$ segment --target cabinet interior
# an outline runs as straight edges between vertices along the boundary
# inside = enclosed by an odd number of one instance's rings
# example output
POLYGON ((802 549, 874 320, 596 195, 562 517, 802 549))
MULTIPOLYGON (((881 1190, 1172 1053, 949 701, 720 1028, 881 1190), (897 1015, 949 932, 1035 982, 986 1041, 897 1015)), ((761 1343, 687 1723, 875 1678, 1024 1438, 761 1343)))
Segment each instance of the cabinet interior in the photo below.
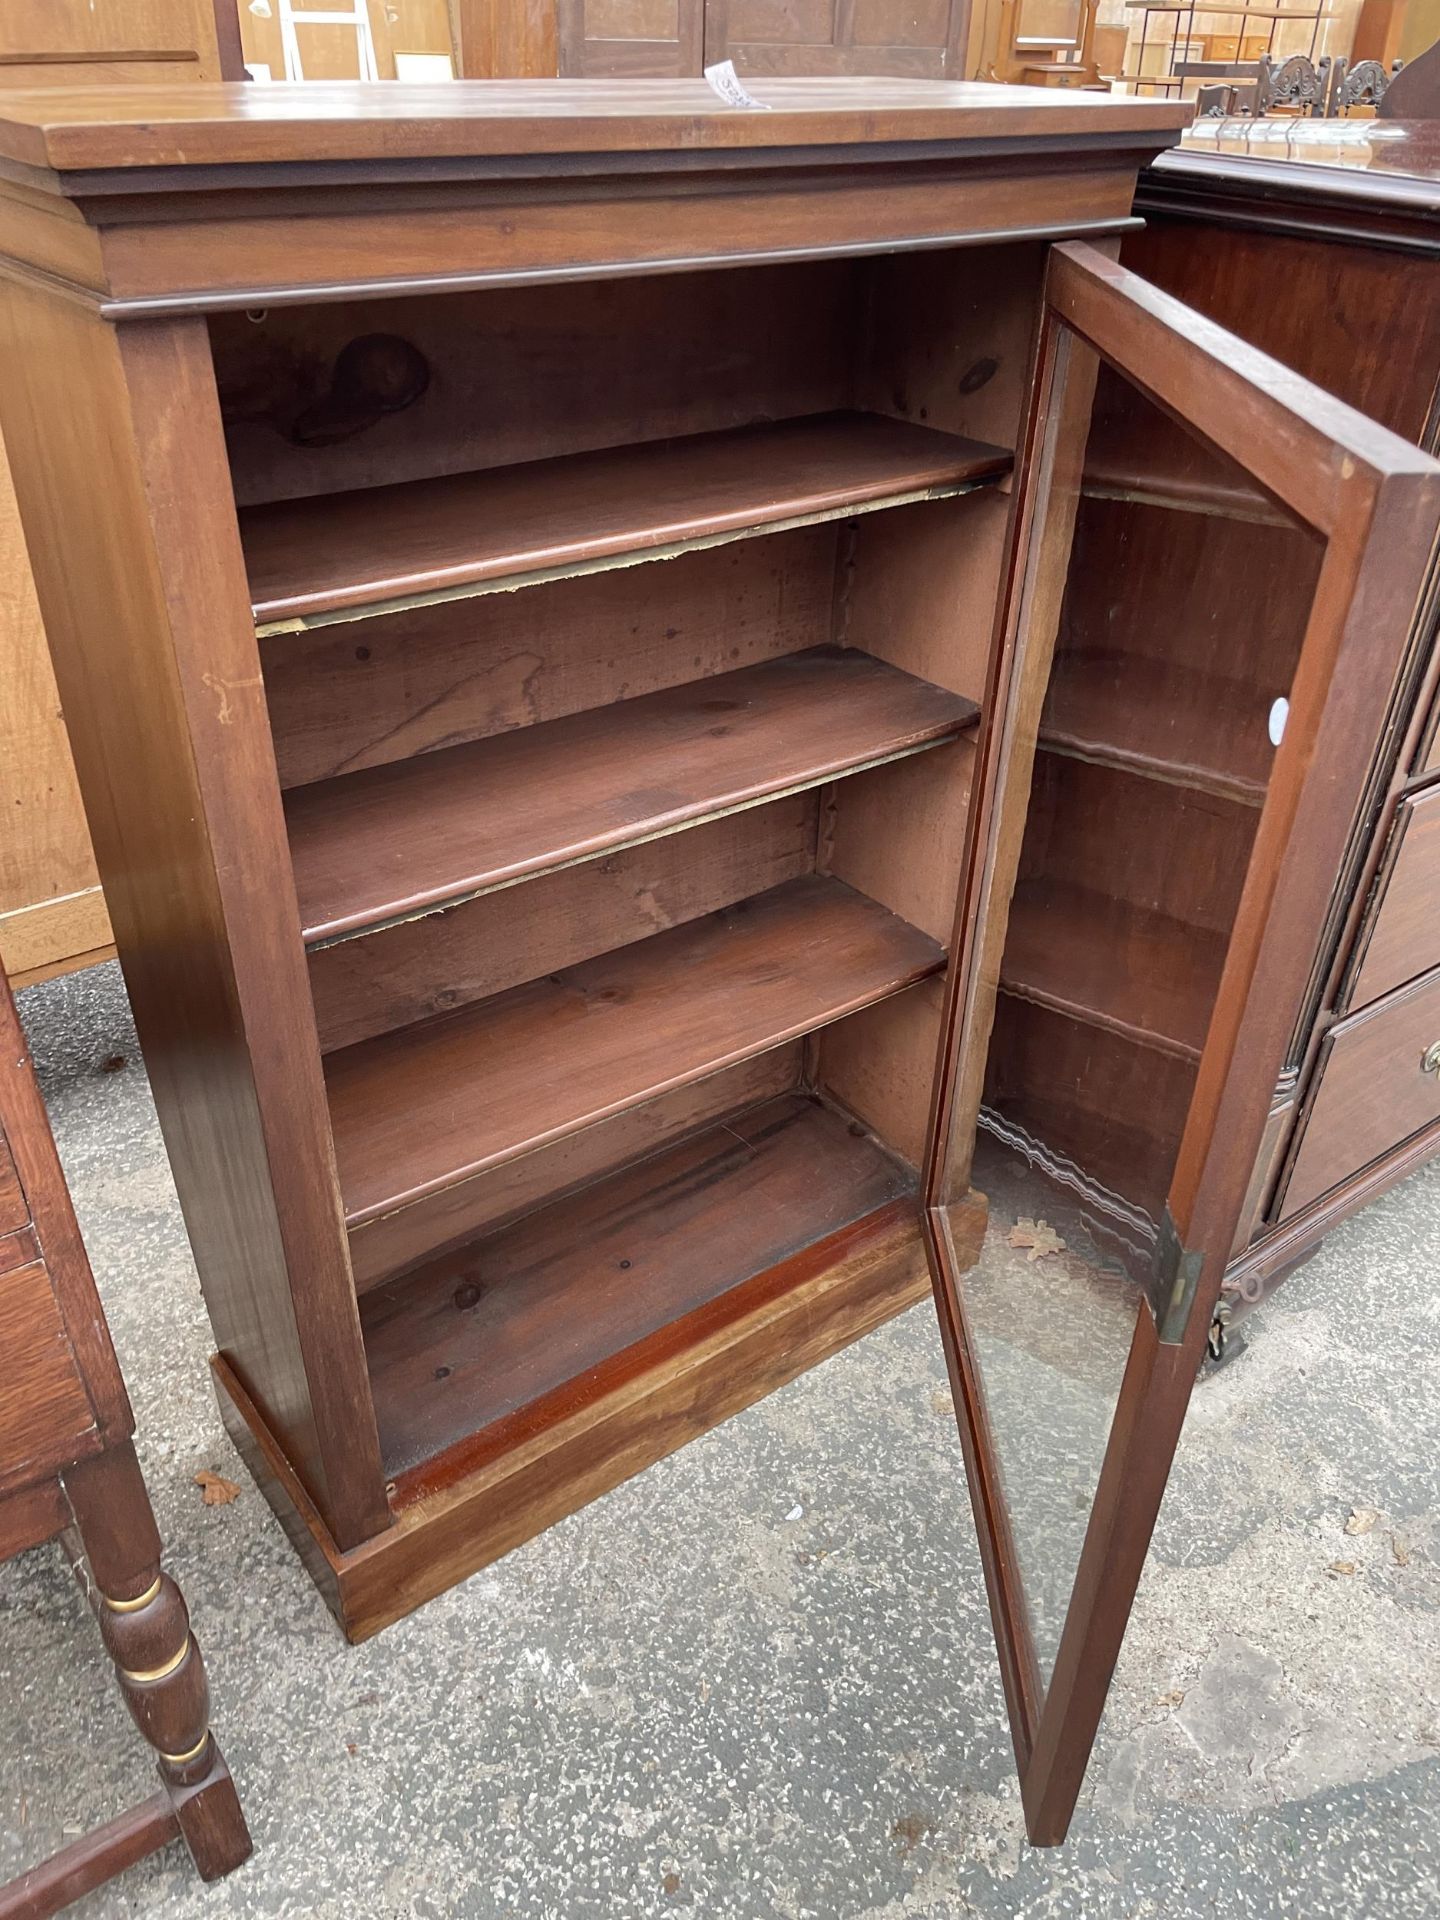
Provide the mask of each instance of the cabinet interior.
POLYGON ((220 314, 209 321, 289 838, 352 1260, 386 1469, 402 1500, 452 1450, 550 1405, 576 1382, 708 1339, 729 1309, 885 1208, 913 1205, 932 1092, 975 749, 1006 551, 1010 484, 1044 250, 1026 245, 220 314))

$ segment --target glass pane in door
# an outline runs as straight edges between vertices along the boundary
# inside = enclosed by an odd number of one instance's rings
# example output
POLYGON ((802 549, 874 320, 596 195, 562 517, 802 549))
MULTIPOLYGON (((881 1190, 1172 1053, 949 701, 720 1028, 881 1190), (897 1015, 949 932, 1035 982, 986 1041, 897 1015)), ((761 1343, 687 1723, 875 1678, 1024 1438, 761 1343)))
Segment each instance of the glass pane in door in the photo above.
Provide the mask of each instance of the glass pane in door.
POLYGON ((984 1253, 959 1281, 1041 1682, 1048 1681, 1069 1601, 1135 1323, 1164 1232, 1166 1198, 1324 550, 1318 538, 1112 366, 1100 365, 1053 663, 1039 721, 1028 814, 998 976, 971 1181, 991 1202, 984 1253))

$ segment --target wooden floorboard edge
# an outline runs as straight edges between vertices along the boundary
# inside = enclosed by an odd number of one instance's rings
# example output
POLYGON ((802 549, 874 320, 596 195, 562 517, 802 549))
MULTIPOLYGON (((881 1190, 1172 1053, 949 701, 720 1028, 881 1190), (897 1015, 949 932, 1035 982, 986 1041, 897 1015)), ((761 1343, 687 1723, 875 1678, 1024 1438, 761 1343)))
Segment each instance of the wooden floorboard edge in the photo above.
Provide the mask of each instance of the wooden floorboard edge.
POLYGON ((394 1526, 346 1553, 340 1552, 243 1387, 220 1355, 211 1360, 222 1417, 252 1476, 352 1644, 362 1642, 550 1526, 926 1297, 929 1286, 917 1206, 899 1200, 818 1246, 815 1270, 784 1294, 727 1325, 676 1363, 651 1370, 512 1450, 416 1501, 396 1508, 394 1526))

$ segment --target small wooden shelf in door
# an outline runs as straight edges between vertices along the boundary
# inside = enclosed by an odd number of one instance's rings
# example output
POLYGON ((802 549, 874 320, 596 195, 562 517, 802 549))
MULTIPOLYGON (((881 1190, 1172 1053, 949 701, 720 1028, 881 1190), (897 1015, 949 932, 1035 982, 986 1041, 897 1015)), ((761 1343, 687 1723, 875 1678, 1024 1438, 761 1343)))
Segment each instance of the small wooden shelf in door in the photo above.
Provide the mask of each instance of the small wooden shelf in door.
POLYGON ((495 469, 248 508, 240 517, 254 616, 262 631, 319 623, 427 598, 459 597, 502 581, 551 576, 624 556, 653 557, 666 551, 872 508, 958 493, 1002 478, 1014 463, 1005 449, 880 415, 844 412, 564 456, 495 469))
POLYGON ((1049 749, 1255 808, 1263 803, 1275 752, 1268 733, 1270 698, 1258 690, 1186 662, 1145 658, 1117 651, 1075 649, 1057 655, 1040 731, 1041 744, 1049 749))
POLYGON ((1221 934, 1063 880, 1041 877, 1020 882, 1012 901, 1001 981, 1005 992, 1183 1059, 1197 1060, 1205 1038, 1227 943, 1221 934))
POLYGON ((810 874, 728 908, 465 1008, 328 1055, 326 1075, 346 1221, 352 1228, 423 1199, 480 1172, 875 1003, 943 967, 945 954, 936 941, 838 880, 810 874))
POLYGON ((975 704, 852 649, 822 647, 560 719, 295 789, 286 796, 287 825, 306 942, 323 943, 516 882, 921 750, 967 730, 979 716, 975 704))

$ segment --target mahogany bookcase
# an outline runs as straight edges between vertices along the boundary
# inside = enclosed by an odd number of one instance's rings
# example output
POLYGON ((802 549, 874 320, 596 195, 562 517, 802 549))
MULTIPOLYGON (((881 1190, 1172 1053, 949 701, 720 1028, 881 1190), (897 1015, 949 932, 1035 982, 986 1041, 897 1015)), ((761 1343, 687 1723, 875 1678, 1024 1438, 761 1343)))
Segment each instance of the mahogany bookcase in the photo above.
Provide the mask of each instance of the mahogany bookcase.
MULTIPOLYGON (((3 426, 124 969, 217 1340, 216 1378, 226 1424, 348 1634, 362 1638, 916 1300, 932 1273, 965 1441, 1032 1835, 1059 1839, 1073 1807, 1275 1084, 1303 941, 1352 818, 1384 696, 1376 652, 1402 653, 1440 513, 1440 468, 1114 264, 1140 166, 1178 136, 1183 107, 981 86, 834 80, 767 83, 761 110, 723 108, 699 82, 531 83, 35 95, 0 101, 3 426), (1138 1193, 1004 1133, 1006 936, 1056 627, 1085 578, 1068 564, 1079 496, 1142 487, 1183 513, 1199 488, 1247 489, 1302 530, 1316 585, 1239 890, 1205 948, 1214 1011, 1198 1044, 1170 1181, 1138 1193), (1096 1300, 1123 1322, 1126 1366, 1053 1661, 1017 1544, 1010 1403, 991 1342, 1000 1299, 1008 1361, 1044 1350, 1027 1279, 994 1285, 996 1231, 1030 1177, 1085 1215, 1072 1317, 1096 1300), (1138 438, 1093 404, 1100 361, 1155 413, 1138 438)), ((1070 939, 1062 890, 1037 935, 1056 969, 1084 955, 1072 999, 1167 968, 1116 907, 1108 961, 1070 939)), ((1203 728, 1206 685, 1183 674, 1117 691, 1112 715, 1203 728)), ((1116 1088, 1143 1140, 1149 1090, 1116 1088)))

